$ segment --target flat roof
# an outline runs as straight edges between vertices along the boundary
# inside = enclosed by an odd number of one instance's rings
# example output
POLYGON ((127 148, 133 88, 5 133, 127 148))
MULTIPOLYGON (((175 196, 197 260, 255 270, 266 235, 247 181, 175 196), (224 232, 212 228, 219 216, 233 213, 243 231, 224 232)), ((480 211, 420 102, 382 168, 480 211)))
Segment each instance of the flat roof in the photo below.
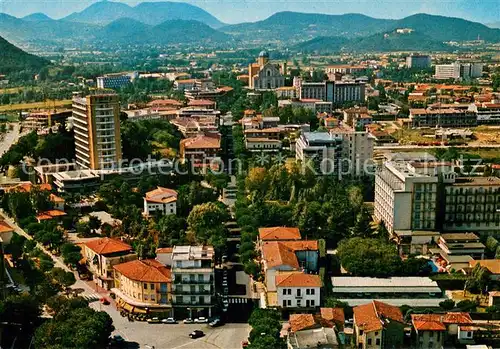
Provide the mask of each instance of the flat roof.
POLYGON ((427 277, 395 277, 385 278, 363 277, 344 277, 332 277, 331 279, 333 288, 342 287, 352 288, 355 287, 387 287, 391 288, 396 287, 437 287, 437 282, 434 281, 427 277))
POLYGON ((439 303, 447 299, 449 299, 445 297, 441 298, 399 298, 395 299, 391 298, 387 299, 383 298, 370 298, 360 299, 340 298, 337 300, 348 303, 351 306, 356 306, 365 304, 370 303, 375 300, 391 305, 396 306, 408 305, 414 307, 439 307, 439 303))

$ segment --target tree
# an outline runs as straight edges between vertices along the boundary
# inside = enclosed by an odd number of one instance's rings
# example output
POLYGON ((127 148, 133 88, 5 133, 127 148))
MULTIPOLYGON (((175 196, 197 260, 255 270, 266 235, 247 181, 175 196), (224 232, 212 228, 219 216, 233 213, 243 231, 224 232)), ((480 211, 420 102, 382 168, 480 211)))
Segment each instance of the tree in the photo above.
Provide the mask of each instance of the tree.
POLYGON ((18 221, 29 216, 34 215, 34 211, 30 197, 29 193, 23 192, 12 192, 8 194, 8 205, 9 213, 17 219, 18 221))
POLYGON ((393 245, 389 244, 377 239, 356 237, 350 239, 341 241, 337 250, 337 255, 339 256, 342 266, 354 276, 367 276, 384 277, 396 275, 401 261, 396 249, 393 245))
POLYGON ((365 237, 369 237, 374 234, 374 230, 371 225, 372 221, 371 217, 369 213, 366 208, 364 208, 357 214, 355 224, 352 230, 353 235, 358 236, 365 237))
POLYGON ((90 216, 89 218, 88 225, 91 230, 96 230, 100 228, 101 226, 101 221, 98 217, 94 216, 90 216))
POLYGON ((71 272, 67 272, 61 268, 56 267, 52 269, 49 276, 63 288, 66 288, 74 284, 76 281, 74 274, 71 272))
POLYGON ((491 273, 486 267, 482 266, 478 263, 477 263, 472 270, 467 279, 465 283, 465 289, 473 293, 482 293, 486 291, 486 288, 490 280, 491 273))
POLYGON ((177 244, 182 244, 185 239, 185 232, 186 220, 182 217, 176 216, 178 215, 171 215, 161 216, 157 224, 156 228, 159 232, 158 241, 160 246, 173 246, 177 244))
POLYGON ((455 306, 455 301, 451 300, 453 299, 448 299, 439 303, 440 308, 446 311, 448 311, 452 310, 455 306))
POLYGON ((27 240, 24 236, 14 233, 9 244, 5 248, 5 252, 6 254, 10 254, 14 262, 15 264, 19 258, 23 255, 24 247, 27 240))
POLYGON ((67 243, 61 246, 61 254, 63 258, 64 263, 68 265, 77 265, 82 258, 81 252, 81 248, 79 246, 69 243, 67 243))
POLYGON ((195 206, 189 215, 187 221, 189 229, 194 232, 198 240, 207 242, 210 237, 209 233, 218 229, 218 227, 223 227, 223 223, 229 219, 229 215, 226 209, 217 203, 210 202, 195 206))
POLYGON ((41 313, 40 303, 31 295, 24 294, 20 295, 10 296, 0 302, 0 318, 3 322, 15 324, 20 324, 22 327, 27 328, 33 327, 41 313))

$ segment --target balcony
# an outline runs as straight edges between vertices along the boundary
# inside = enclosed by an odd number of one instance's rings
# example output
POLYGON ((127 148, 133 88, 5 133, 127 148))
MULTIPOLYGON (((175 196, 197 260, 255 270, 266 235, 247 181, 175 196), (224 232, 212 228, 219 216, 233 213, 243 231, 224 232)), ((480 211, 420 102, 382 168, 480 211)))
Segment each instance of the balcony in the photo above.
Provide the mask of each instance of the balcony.
POLYGON ((189 279, 175 278, 174 280, 174 284, 184 284, 188 285, 191 284, 195 285, 200 284, 213 284, 214 280, 213 277, 208 278, 210 279, 199 280, 189 279))
POLYGON ((173 291, 172 289, 172 293, 176 295, 186 295, 190 296, 203 295, 212 295, 214 291, 210 290, 178 290, 174 289, 173 291))

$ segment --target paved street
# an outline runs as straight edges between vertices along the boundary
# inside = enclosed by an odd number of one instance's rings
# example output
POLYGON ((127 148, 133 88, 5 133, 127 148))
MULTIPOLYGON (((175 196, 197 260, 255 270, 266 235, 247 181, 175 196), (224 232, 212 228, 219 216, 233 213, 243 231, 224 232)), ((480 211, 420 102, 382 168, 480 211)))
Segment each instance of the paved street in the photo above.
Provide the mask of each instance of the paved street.
POLYGON ((12 126, 13 124, 13 130, 6 133, 4 137, 0 142, 0 155, 1 155, 7 151, 21 136, 19 132, 20 127, 19 123, 11 123, 12 126))
POLYGON ((241 342, 247 339, 250 329, 249 324, 229 324, 216 328, 211 328, 206 324, 193 324, 187 325, 180 323, 175 325, 163 324, 150 324, 138 321, 130 322, 125 318, 120 315, 113 305, 103 306, 97 300, 89 305, 96 310, 104 310, 112 317, 114 325, 116 329, 114 333, 120 335, 130 343, 130 347, 137 347, 144 348, 146 345, 153 346, 157 349, 175 349, 179 348, 190 349, 236 349, 241 348, 241 342), (192 340, 187 336, 195 329, 201 330, 206 334, 204 337, 192 340))

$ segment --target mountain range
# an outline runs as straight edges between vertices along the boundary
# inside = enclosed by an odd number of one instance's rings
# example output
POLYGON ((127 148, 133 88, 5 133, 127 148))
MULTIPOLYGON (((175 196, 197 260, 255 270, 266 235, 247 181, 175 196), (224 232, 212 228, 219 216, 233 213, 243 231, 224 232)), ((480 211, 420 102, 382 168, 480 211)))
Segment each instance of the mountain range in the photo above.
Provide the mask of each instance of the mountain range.
POLYGON ((47 60, 27 53, 15 46, 10 43, 6 40, 0 36, 0 73, 2 74, 11 72, 16 71, 28 70, 33 71, 37 70, 49 64, 47 60))
POLYGON ((71 45, 92 44, 106 44, 110 45, 127 43, 132 45, 149 44, 205 44, 215 46, 254 46, 263 47, 272 43, 300 48, 317 50, 320 45, 333 45, 338 46, 340 42, 350 50, 380 49, 387 48, 421 50, 447 48, 442 43, 448 41, 461 41, 481 39, 490 42, 500 42, 500 29, 488 27, 482 24, 461 19, 423 14, 412 15, 399 20, 374 18, 359 14, 330 15, 309 13, 279 12, 262 21, 229 25, 225 25, 212 15, 198 7, 184 3, 166 2, 145 2, 133 7, 120 2, 102 1, 93 4, 81 12, 74 13, 60 20, 55 20, 41 13, 32 14, 21 19, 0 13, 0 35, 15 43, 28 42, 58 43, 71 45), (397 28, 414 28, 414 35, 407 37, 390 36, 397 28), (376 35, 389 33, 389 38, 382 39, 376 35), (372 43, 378 41, 382 48, 372 43))

